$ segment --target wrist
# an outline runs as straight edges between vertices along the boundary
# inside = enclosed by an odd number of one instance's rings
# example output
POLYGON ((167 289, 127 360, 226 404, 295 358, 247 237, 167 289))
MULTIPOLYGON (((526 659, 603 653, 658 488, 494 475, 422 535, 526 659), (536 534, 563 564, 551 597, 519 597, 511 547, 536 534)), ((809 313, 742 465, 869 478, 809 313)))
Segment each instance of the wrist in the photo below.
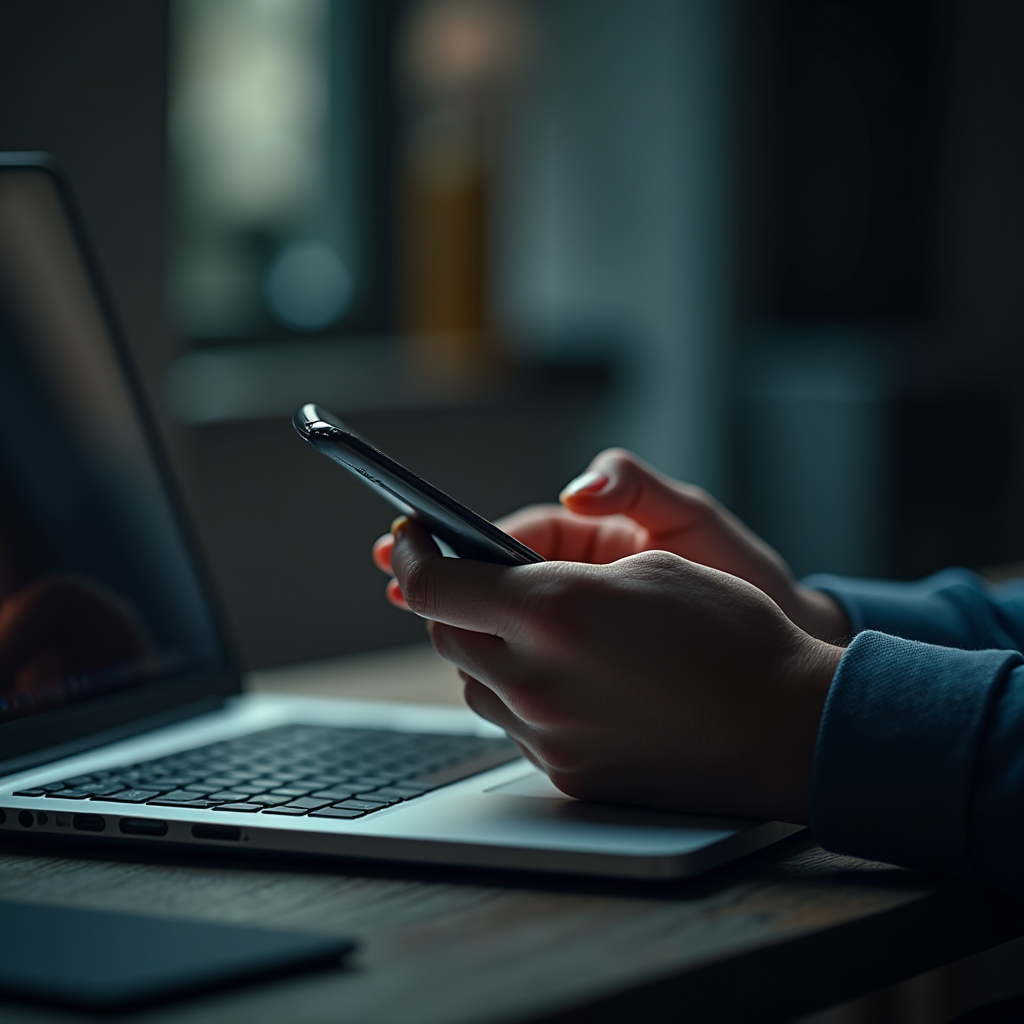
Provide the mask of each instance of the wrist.
POLYGON ((796 588, 798 601, 800 609, 799 620, 793 619, 798 626, 813 637, 832 645, 845 647, 850 638, 851 625, 845 611, 839 603, 827 593, 799 584, 796 588))
POLYGON ((828 693, 845 649, 808 635, 798 646, 788 664, 780 684, 780 725, 776 747, 777 767, 773 815, 783 820, 805 824, 809 821, 811 783, 817 738, 828 693))

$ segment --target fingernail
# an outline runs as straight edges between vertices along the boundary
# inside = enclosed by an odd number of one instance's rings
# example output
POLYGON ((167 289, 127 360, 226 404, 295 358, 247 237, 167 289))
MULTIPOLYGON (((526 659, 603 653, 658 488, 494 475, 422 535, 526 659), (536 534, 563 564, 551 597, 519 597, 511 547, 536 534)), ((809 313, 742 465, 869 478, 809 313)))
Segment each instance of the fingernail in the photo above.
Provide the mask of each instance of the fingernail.
POLYGON ((393 536, 397 538, 408 525, 410 520, 407 516, 402 515, 396 518, 391 525, 391 532, 393 536))
POLYGON ((561 497, 572 496, 585 493, 590 494, 598 493, 606 487, 609 482, 608 476, 603 473, 589 470, 572 481, 561 491, 561 497))

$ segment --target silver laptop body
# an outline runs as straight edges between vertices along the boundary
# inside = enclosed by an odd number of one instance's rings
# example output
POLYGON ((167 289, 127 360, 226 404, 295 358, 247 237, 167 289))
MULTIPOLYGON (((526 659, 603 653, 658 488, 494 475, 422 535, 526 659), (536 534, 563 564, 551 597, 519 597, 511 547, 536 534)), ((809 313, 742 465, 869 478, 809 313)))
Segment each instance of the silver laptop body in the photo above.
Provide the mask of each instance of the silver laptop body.
POLYGON ((68 194, 51 160, 40 154, 0 154, 0 829, 91 840, 215 847, 450 865, 653 879, 683 877, 727 862, 799 830, 790 824, 685 816, 574 801, 561 794, 494 728, 463 709, 245 694, 223 627, 68 194))

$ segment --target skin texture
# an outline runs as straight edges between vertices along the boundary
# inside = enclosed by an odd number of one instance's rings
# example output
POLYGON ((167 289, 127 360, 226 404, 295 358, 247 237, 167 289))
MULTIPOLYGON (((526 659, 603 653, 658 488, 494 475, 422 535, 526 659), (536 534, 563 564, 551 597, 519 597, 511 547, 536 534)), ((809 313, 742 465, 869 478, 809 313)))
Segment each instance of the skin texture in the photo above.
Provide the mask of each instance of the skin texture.
POLYGON ((561 506, 527 508, 498 524, 549 560, 516 568, 442 557, 428 533, 404 518, 373 547, 376 565, 393 576, 387 587, 388 599, 426 619, 433 645, 461 671, 468 706, 506 731, 561 790, 574 797, 700 813, 753 815, 806 823, 814 747, 824 701, 843 648, 819 639, 844 637, 849 627, 835 603, 797 585, 782 559, 704 492, 670 480, 621 449, 600 453, 585 474, 563 492, 561 506))

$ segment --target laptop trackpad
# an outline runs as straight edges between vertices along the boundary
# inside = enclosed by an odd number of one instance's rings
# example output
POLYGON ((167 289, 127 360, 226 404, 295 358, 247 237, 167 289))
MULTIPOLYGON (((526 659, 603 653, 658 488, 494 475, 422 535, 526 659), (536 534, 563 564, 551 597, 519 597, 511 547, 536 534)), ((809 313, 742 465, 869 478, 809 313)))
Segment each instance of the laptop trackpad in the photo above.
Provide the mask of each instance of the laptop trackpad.
POLYGON ((571 799, 555 787, 548 777, 539 771, 535 770, 512 781, 490 788, 484 792, 493 794, 535 797, 551 799, 567 800, 571 799))

